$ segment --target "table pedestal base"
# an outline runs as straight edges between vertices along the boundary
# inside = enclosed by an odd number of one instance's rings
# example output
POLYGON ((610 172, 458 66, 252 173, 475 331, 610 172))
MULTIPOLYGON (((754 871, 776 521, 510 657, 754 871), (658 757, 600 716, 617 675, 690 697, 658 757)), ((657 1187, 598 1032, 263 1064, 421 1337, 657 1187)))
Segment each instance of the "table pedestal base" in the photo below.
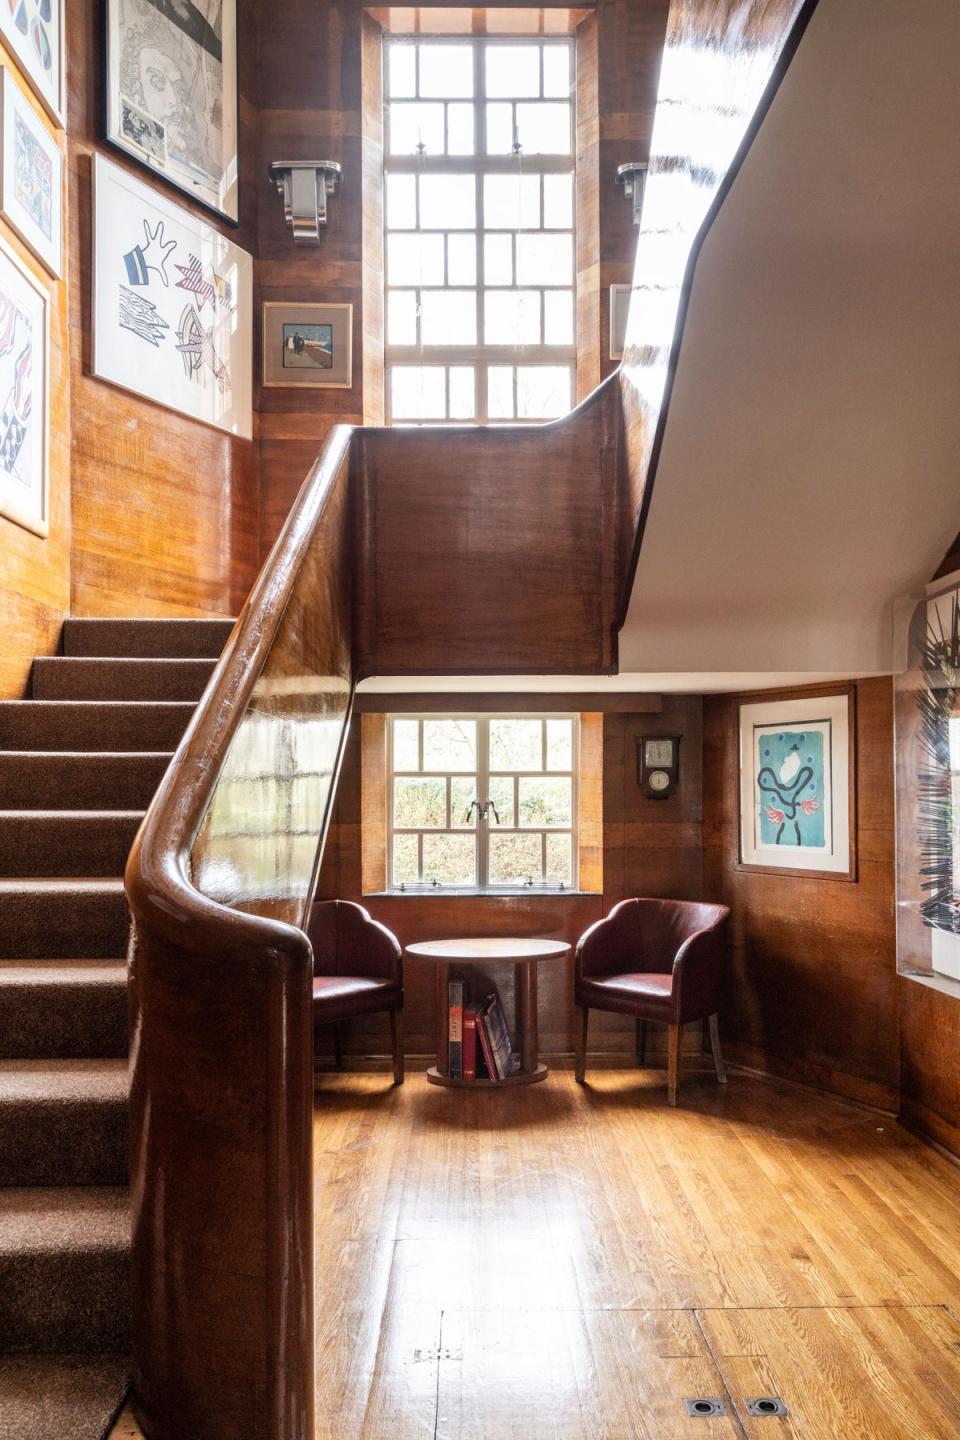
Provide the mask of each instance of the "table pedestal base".
POLYGON ((536 1083, 544 1080, 548 1072, 546 1065, 538 1063, 535 1069, 528 1071, 518 1071, 503 1080, 493 1081, 486 1079, 479 1079, 472 1081, 453 1078, 443 1073, 435 1066, 429 1067, 426 1072, 427 1081, 432 1084, 449 1088, 482 1089, 489 1090, 536 1083))

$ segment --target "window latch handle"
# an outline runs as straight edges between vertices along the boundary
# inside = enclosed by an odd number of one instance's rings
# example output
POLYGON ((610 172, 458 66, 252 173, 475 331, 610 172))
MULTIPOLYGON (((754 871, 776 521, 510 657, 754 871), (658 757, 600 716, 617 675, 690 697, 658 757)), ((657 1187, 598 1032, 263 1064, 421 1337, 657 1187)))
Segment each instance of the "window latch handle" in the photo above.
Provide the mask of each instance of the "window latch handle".
POLYGON ((495 823, 499 826, 500 822, 500 818, 495 805, 493 801, 489 799, 481 808, 481 818, 488 819, 491 809, 493 814, 495 823))
POLYGON ((470 823, 474 808, 478 809, 478 818, 482 819, 484 816, 484 810, 479 801, 475 798, 469 804, 464 816, 463 824, 468 825, 470 823))

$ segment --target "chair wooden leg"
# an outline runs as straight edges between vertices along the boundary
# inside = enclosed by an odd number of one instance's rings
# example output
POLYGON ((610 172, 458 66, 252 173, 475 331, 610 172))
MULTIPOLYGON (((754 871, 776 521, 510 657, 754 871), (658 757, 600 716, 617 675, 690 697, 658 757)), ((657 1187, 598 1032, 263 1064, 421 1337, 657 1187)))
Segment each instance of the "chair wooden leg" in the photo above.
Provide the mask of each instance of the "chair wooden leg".
POLYGON ((400 1010, 390 1010, 390 1017, 392 1044, 394 1086, 403 1085, 404 1077, 403 1032, 402 1017, 400 1010))
POLYGON ((708 1024, 710 1041, 717 1080, 721 1084, 727 1084, 727 1077, 720 1042, 717 1012, 709 1015, 708 1024))
POLYGON ((668 1077, 667 1081, 668 1095, 668 1102, 670 1106, 676 1106, 679 1074, 680 1044, 682 1029, 680 1025, 670 1024, 668 1028, 668 1077))
POLYGON ((578 1083, 583 1084, 585 1079, 585 1069, 586 1061, 589 1011, 587 1007, 578 1007, 576 1025, 576 1045, 575 1078, 578 1083))
POLYGON ((337 1069, 342 1069, 343 1065, 342 1039, 339 1022, 334 1022, 334 1028, 335 1062, 337 1069))
POLYGON ((647 1032, 647 1021, 639 1018, 636 1022, 636 1052, 638 1067, 643 1068, 646 1062, 647 1032))

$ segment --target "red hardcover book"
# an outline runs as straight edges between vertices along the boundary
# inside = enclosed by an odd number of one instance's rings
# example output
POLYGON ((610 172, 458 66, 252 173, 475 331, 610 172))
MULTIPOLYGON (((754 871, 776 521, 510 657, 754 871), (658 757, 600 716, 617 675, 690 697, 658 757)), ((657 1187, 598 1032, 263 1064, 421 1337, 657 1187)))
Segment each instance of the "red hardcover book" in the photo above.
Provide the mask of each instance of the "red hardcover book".
POLYGON ((482 1053, 489 1080, 493 1083, 497 1083, 498 1075, 483 1012, 484 1006, 479 1006, 476 1018, 476 1030, 480 1052, 482 1053))
POLYGON ((478 1007, 474 1005, 466 1005, 463 1012, 462 1047, 463 1079, 471 1082, 477 1079, 477 1035, 476 1020, 478 1007))

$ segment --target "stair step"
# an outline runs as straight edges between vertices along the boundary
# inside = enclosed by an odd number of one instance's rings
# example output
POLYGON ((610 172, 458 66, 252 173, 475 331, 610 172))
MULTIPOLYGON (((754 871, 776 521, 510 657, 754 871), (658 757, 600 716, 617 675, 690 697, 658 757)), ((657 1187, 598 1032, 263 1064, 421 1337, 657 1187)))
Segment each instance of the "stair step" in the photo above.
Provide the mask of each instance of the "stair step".
POLYGON ((129 1259, 130 1237, 129 1194, 124 1188, 87 1187, 78 1189, 13 1189, 0 1191, 0 1351, 47 1353, 127 1352, 129 1347, 129 1259))
POLYGON ((129 1383, 130 1361, 121 1355, 31 1355, 0 1357, 0 1434, 7 1440, 103 1440, 125 1396, 129 1383))
POLYGON ((218 658, 235 623, 234 619, 149 619, 71 618, 64 621, 62 632, 63 655, 75 657, 171 658, 218 658))
POLYGON ((179 742, 196 706, 188 701, 26 700, 22 701, 0 701, 0 750, 85 751, 133 752, 172 751, 179 742))
POLYGON ((0 806, 6 809, 34 810, 94 810, 145 809, 150 802, 172 757, 171 752, 58 752, 0 751, 0 806))
POLYGON ((125 1059, 51 1060, 0 1060, 0 1186, 53 1186, 122 1185, 128 1177, 128 1068, 125 1059))
POLYGON ((0 877, 22 876, 33 877, 76 875, 119 878, 123 876, 127 858, 143 816, 143 811, 43 811, 13 810, 0 812, 0 877))
POLYGON ((0 961, 0 1059, 121 1058, 127 1055, 128 1024, 127 1011, 127 968, 125 960, 75 959, 0 961))
POLYGON ((73 957, 78 958, 115 958, 126 953, 129 928, 129 915, 122 881, 118 879, 24 878, 0 880, 0 959, 73 957))
POLYGON ((139 700, 196 701, 200 698, 216 662, 211 659, 151 659, 39 657, 32 662, 32 698, 40 700, 139 700))

